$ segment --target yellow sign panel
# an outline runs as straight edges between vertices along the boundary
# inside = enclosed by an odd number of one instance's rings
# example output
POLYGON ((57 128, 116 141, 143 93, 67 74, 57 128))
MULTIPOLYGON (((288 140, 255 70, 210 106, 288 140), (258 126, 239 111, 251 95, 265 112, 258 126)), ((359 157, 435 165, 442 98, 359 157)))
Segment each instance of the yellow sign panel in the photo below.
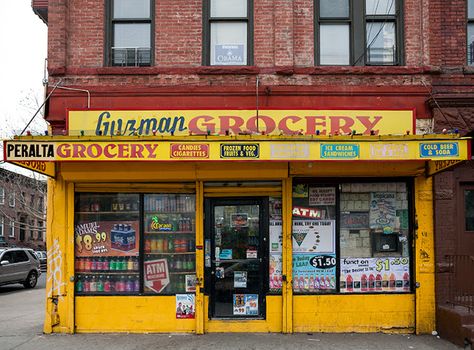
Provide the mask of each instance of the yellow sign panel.
POLYGON ((204 134, 221 135, 237 135, 245 133, 264 133, 270 135, 292 135, 296 134, 307 135, 346 135, 353 132, 364 135, 381 135, 415 133, 414 122, 414 110, 263 110, 258 110, 258 116, 255 110, 170 110, 90 111, 69 111, 68 120, 68 129, 69 135, 94 135, 98 136, 127 135, 200 135, 204 134))
POLYGON ((37 161, 32 160, 34 161, 13 161, 12 164, 19 166, 50 177, 55 178, 55 163, 53 162, 37 161))
POLYGON ((348 139, 339 141, 327 138, 323 140, 316 141, 297 139, 292 141, 236 140, 214 140, 208 139, 201 141, 152 141, 146 140, 88 141, 84 142, 66 141, 62 142, 36 141, 5 141, 5 161, 156 161, 299 161, 316 161, 320 160, 347 161, 367 160, 371 161, 416 160, 465 160, 468 156, 468 141, 464 139, 432 141, 418 140, 359 141, 348 139))
POLYGON ((461 160, 439 160, 437 161, 432 161, 428 162, 427 168, 426 171, 427 176, 431 176, 438 173, 448 169, 462 162, 461 160))

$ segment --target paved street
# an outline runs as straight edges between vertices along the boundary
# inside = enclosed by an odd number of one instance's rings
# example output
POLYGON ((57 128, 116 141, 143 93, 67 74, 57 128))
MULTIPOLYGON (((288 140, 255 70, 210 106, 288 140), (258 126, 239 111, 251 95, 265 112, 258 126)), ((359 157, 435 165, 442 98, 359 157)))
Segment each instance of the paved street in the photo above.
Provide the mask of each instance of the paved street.
POLYGON ((168 349, 181 349, 185 350, 200 349, 240 349, 244 350, 257 349, 268 350, 287 349, 298 350, 302 349, 323 350, 329 349, 340 350, 414 350, 461 350, 450 343, 431 335, 422 336, 404 335, 369 334, 297 334, 293 335, 271 334, 208 334, 203 336, 172 334, 88 334, 66 335, 42 335, 42 326, 44 314, 45 275, 43 274, 37 287, 32 290, 26 290, 20 285, 4 286, 0 288, 0 350, 92 350, 96 349, 105 350, 168 349))

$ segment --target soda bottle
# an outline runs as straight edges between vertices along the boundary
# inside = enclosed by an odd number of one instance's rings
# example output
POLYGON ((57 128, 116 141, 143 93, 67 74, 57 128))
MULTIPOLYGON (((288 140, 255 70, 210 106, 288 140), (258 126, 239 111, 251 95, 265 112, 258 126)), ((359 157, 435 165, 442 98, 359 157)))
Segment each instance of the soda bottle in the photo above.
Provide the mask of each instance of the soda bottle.
POLYGON ((83 287, 83 291, 86 292, 90 292, 90 280, 88 275, 87 274, 84 278, 83 287))
POLYGON ((182 262, 180 257, 178 256, 176 260, 176 270, 182 270, 183 266, 182 262))
POLYGON ((132 279, 132 276, 128 276, 127 280, 126 281, 126 289, 125 287, 126 292, 133 292, 134 290, 134 283, 132 279))
POLYGON ((116 291, 116 279, 112 276, 107 276, 109 277, 110 285, 110 292, 112 292, 116 291))
POLYGON ((103 276, 101 275, 99 275, 96 283, 97 292, 104 292, 104 283, 103 276))
POLYGON ((90 258, 86 258, 88 259, 85 259, 84 267, 84 271, 90 271, 91 269, 91 262, 90 258))
POLYGON ((135 292, 139 292, 140 290, 140 282, 138 278, 137 277, 134 281, 134 290, 135 292))
POLYGON ((121 261, 121 269, 122 271, 126 271, 128 268, 128 263, 126 257, 123 257, 121 261))
POLYGON ((145 241, 145 245, 144 249, 145 253, 151 253, 151 241, 150 239, 146 239, 145 241))
POLYGON ((110 263, 109 258, 105 257, 107 258, 104 258, 103 265, 103 269, 104 271, 108 271, 110 267, 110 263))
POLYGON ((103 258, 98 258, 97 261, 97 269, 98 271, 102 271, 103 269, 103 258))
POLYGON ((76 269, 78 271, 84 271, 85 259, 80 258, 76 258, 78 262, 78 265, 76 269))
POLYGON ((105 279, 103 287, 105 293, 106 292, 110 292, 111 290, 111 285, 110 276, 107 276, 105 279))
POLYGON ((168 240, 168 252, 170 253, 174 252, 174 247, 173 240, 174 239, 170 238, 168 240))
POLYGON ((177 238, 175 238, 173 242, 174 248, 174 252, 179 252, 181 251, 180 246, 180 240, 177 238))
POLYGON ((165 253, 168 252, 168 247, 169 243, 168 242, 168 238, 165 236, 163 239, 163 244, 162 242, 163 247, 162 247, 163 249, 161 250, 165 253))
POLYGON ((133 269, 134 271, 138 271, 139 268, 138 257, 137 257, 133 259, 133 269))
POLYGON ((109 265, 109 269, 112 271, 118 270, 117 269, 117 263, 115 257, 112 257, 109 265))
POLYGON ((131 257, 129 257, 127 264, 127 270, 132 271, 134 270, 134 265, 133 258, 131 257))
POLYGON ((97 288, 96 277, 94 276, 92 276, 92 278, 90 282, 90 292, 97 292, 97 288))
POLYGON ((410 280, 409 275, 406 271, 403 276, 403 290, 405 291, 409 291, 410 289, 410 280))
POLYGON ((83 292, 83 284, 81 276, 80 278, 79 276, 76 282, 75 289, 77 293, 79 293, 83 292))

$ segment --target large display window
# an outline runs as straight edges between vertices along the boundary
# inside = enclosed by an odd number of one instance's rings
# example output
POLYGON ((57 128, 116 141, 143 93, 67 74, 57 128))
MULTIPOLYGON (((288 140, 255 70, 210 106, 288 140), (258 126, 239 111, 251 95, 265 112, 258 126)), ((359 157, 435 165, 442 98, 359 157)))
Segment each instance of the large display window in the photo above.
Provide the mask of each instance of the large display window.
POLYGON ((328 184, 316 184, 305 180, 295 180, 293 188, 293 228, 292 232, 293 256, 293 290, 295 294, 348 293, 402 293, 411 291, 411 216, 410 191, 408 182, 373 181, 363 182, 332 182, 328 184))
POLYGON ((77 193, 75 197, 75 272, 76 278, 75 289, 76 295, 168 294, 191 293, 195 291, 195 196, 191 194, 89 193, 77 193))

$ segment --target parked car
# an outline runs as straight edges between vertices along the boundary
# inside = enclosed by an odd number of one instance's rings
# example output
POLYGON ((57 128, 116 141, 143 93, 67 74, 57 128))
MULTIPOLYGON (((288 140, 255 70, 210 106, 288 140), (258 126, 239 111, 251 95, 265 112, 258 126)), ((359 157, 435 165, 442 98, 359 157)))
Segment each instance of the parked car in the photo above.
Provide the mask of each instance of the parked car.
POLYGON ((40 265, 40 261, 32 249, 18 248, 0 248, 0 285, 20 283, 24 285, 25 288, 33 288, 37 285, 38 278, 41 274, 40 265))
POLYGON ((38 258, 40 262, 40 267, 42 272, 46 271, 47 267, 47 255, 46 251, 36 251, 35 253, 38 258))

